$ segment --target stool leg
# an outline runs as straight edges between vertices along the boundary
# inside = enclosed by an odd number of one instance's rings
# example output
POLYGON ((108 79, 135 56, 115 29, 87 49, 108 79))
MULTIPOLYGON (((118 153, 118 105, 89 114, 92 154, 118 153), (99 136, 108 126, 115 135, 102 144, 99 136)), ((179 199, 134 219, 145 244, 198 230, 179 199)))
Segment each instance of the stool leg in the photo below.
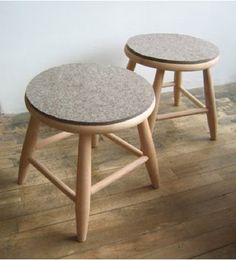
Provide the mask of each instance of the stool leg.
POLYGON ((154 188, 158 188, 159 186, 159 171, 155 148, 152 137, 149 124, 147 119, 139 125, 138 126, 139 135, 141 144, 142 150, 144 154, 145 155, 149 157, 148 161, 146 163, 146 167, 148 171, 149 175, 152 185, 154 188))
POLYGON ((90 208, 91 186, 91 142, 92 136, 87 134, 80 134, 79 141, 79 145, 78 166, 77 175, 76 190, 76 194, 75 209, 76 213, 77 233, 78 241, 82 242, 86 240, 88 225, 90 208))
POLYGON ((98 146, 99 140, 99 135, 96 135, 96 134, 92 136, 92 148, 96 148, 98 146))
POLYGON ((133 71, 135 70, 136 64, 135 62, 129 59, 129 61, 127 65, 127 69, 133 71))
POLYGON ((165 71, 163 70, 157 70, 156 73, 153 85, 154 90, 156 99, 156 102, 155 107, 152 113, 149 117, 149 121, 151 132, 153 132, 158 111, 160 100, 161 90, 163 82, 164 75, 165 71))
POLYGON ((180 93, 180 89, 182 85, 182 72, 180 71, 176 71, 174 75, 174 80, 175 84, 174 89, 174 105, 177 106, 179 105, 181 92, 180 93))
POLYGON ((39 128, 39 121, 35 118, 31 116, 29 122, 28 127, 25 138, 22 150, 19 164, 18 179, 18 184, 22 184, 25 178, 29 164, 28 158, 32 155, 37 141, 37 136, 39 128))
POLYGON ((217 130, 217 118, 216 109, 215 98, 214 89, 211 76, 211 72, 209 68, 203 71, 204 85, 205 98, 206 106, 208 110, 207 115, 208 122, 210 133, 211 140, 216 140, 217 130))

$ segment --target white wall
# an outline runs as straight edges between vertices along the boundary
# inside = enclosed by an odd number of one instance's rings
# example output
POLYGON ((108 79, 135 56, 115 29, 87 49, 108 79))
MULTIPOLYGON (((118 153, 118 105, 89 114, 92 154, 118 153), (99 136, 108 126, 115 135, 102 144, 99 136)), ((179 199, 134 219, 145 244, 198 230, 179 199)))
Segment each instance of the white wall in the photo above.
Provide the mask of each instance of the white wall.
MULTIPOLYGON (((221 54, 220 62, 213 71, 215 84, 221 84, 236 81, 236 71, 235 67, 236 57, 235 53, 236 43, 236 2, 148 2, 143 2, 0 2, 0 104, 4 113, 16 113, 25 111, 24 98, 24 91, 29 81, 38 73, 50 67, 64 63, 79 62, 94 62, 122 66, 126 65, 127 59, 123 52, 123 47, 129 37, 140 33, 163 32, 171 32, 188 34, 206 39, 213 42, 220 48, 221 54)), ((199 73, 188 73, 186 82, 195 81, 189 86, 202 86, 201 78, 199 73)), ((137 71, 152 82, 154 70, 139 66, 137 71)))

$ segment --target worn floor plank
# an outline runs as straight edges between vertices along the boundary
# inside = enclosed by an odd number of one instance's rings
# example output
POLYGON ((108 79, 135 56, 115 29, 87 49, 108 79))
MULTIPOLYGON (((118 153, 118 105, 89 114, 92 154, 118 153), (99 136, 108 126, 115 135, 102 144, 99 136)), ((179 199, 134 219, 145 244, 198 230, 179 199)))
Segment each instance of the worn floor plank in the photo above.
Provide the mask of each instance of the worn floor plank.
POLYGON ((218 248, 214 250, 210 250, 210 251, 204 254, 198 256, 195 258, 206 259, 218 259, 225 258, 225 256, 230 259, 235 259, 236 257, 236 243, 234 242, 230 244, 223 247, 218 248))
MULTIPOLYGON (((218 109, 219 129, 218 139, 215 143, 209 140, 209 133, 205 117, 201 115, 193 116, 190 122, 188 117, 159 122, 155 127, 154 140, 158 153, 162 183, 159 190, 152 190, 145 168, 141 167, 122 179, 98 193, 92 199, 92 204, 88 238, 87 243, 76 243, 75 238, 75 229, 74 206, 68 199, 32 167, 23 186, 16 185, 19 158, 28 120, 28 114, 0 116, 0 258, 235 258, 236 224, 236 106, 236 84, 230 84, 216 88, 216 97, 218 109)), ((73 189, 75 182, 78 139, 76 135, 36 152, 35 156, 73 189)), ((114 145, 103 137, 98 147, 93 150, 93 184, 134 159, 126 150, 114 145)), ((190 104, 183 98, 179 108, 171 107, 172 99, 170 94, 164 94, 162 100, 161 111, 187 108, 190 104)), ((139 145, 136 128, 119 132, 120 136, 135 145, 139 145)), ((40 134, 41 139, 58 132, 43 125, 40 134)), ((201 90, 194 88, 193 93, 202 98, 201 90)))

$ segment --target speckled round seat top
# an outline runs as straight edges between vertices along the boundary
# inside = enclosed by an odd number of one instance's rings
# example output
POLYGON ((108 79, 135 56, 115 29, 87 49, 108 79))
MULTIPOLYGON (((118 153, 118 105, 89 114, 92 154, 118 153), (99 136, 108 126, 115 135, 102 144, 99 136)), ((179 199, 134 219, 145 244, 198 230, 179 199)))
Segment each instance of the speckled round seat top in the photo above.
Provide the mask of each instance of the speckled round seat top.
POLYGON ((69 64, 52 68, 41 73, 34 78, 29 84, 26 91, 26 97, 32 106, 48 116, 65 122, 86 125, 101 125, 121 122, 139 115, 146 111, 151 106, 155 99, 152 87, 145 79, 135 73, 122 68, 110 66, 105 66, 94 64, 69 64))
POLYGON ((213 44, 204 40, 186 35, 178 34, 166 34, 159 33, 155 34, 148 34, 138 35, 131 38, 127 41, 127 48, 132 52, 138 55, 148 59, 155 60, 159 62, 171 63, 182 64, 194 64, 206 62, 214 59, 219 55, 219 51, 217 47, 213 44))

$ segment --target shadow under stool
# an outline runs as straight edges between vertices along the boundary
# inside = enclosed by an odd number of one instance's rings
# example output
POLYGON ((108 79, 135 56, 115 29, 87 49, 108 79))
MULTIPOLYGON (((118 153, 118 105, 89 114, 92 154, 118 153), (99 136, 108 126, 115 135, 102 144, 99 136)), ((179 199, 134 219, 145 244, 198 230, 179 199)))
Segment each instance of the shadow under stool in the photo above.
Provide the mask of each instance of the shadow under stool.
POLYGON ((156 120, 162 120, 198 114, 202 114, 206 113, 209 127, 211 140, 216 140, 217 130, 217 123, 215 97, 210 68, 218 61, 219 53, 218 48, 211 43, 198 38, 192 37, 187 35, 175 34, 155 33, 157 34, 145 34, 132 37, 127 41, 125 48, 125 52, 129 59, 127 69, 134 71, 136 64, 139 64, 156 69, 156 73, 153 85, 156 97, 156 105, 154 110, 149 119, 151 131, 153 131, 156 120), (161 92, 162 87, 174 87, 174 105, 178 107, 181 93, 191 100, 197 108, 169 113, 162 114, 158 114, 161 92), (182 72, 186 72, 188 71, 203 71, 205 102, 204 104, 183 87, 182 80, 182 72), (174 81, 163 83, 165 71, 174 71, 174 81))
POLYGON ((25 99, 26 105, 31 115, 21 155, 19 168, 18 183, 22 184, 25 178, 29 164, 33 165, 37 169, 75 203, 75 207, 78 241, 85 241, 87 235, 90 207, 90 200, 91 196, 108 185, 145 163, 153 188, 159 188, 159 172, 157 159, 148 120, 155 106, 155 96, 151 85, 144 79, 135 73, 122 68, 92 64, 69 64, 52 68, 37 75, 29 84, 26 90, 25 99), (75 192, 53 174, 33 156, 34 150, 63 139, 75 133, 79 136, 76 190, 75 192), (91 155, 92 139, 97 134, 102 134, 139 157, 135 160, 92 186, 91 182, 91 155), (110 133, 137 126, 142 150, 138 149, 117 136, 110 133), (37 141, 40 123, 44 123, 50 127, 61 130, 59 134, 37 141))

